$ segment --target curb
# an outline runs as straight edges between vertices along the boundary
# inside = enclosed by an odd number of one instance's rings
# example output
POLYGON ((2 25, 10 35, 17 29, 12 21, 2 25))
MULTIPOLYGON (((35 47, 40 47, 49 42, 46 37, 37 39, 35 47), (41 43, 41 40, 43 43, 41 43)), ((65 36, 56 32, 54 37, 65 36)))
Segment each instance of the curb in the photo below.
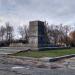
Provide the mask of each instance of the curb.
POLYGON ((75 57, 75 54, 70 54, 72 55, 68 55, 57 57, 56 57, 49 59, 49 62, 53 62, 61 60, 67 58, 75 57))

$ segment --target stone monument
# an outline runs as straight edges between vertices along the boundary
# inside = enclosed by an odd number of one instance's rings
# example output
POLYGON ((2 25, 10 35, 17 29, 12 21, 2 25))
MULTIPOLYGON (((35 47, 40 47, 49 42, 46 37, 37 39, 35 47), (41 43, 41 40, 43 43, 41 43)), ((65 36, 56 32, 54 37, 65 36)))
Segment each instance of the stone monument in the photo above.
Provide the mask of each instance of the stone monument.
POLYGON ((40 21, 31 21, 29 24, 29 41, 30 47, 32 50, 36 50, 45 49, 47 46, 48 48, 49 43, 50 44, 47 34, 46 26, 44 22, 40 21))

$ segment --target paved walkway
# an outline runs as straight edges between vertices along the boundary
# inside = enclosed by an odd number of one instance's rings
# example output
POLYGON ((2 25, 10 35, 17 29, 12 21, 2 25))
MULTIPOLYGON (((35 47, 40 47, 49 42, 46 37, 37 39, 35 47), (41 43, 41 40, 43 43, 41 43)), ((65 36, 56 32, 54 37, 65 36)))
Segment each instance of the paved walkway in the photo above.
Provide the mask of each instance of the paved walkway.
POLYGON ((49 69, 45 69, 41 68, 43 69, 39 68, 35 68, 24 66, 15 65, 7 64, 0 64, 0 75, 75 75, 75 70, 67 69, 59 69, 61 70, 57 69, 51 69, 53 70, 49 69))
POLYGON ((27 47, 0 47, 0 54, 10 54, 15 53, 21 51, 27 50, 29 48, 27 47))
MULTIPOLYGON (((19 59, 12 57, 14 58, 9 57, 4 55, 5 56, 0 55, 0 75, 75 75, 75 69, 68 67, 64 66, 61 68, 57 66, 60 65, 64 65, 65 63, 63 62, 74 61, 74 58, 69 59, 65 59, 65 60, 53 63, 52 63, 54 67, 51 69, 51 67, 49 68, 45 68, 45 65, 44 67, 40 67, 40 69, 38 66, 34 66, 34 64, 32 65, 31 66, 32 62, 31 64, 32 61, 28 59, 27 61, 27 59, 23 60, 25 59, 21 59, 17 58, 19 59)), ((72 63, 68 65, 73 65, 72 68, 74 66, 75 62, 72 64, 72 63)), ((46 63, 44 64, 49 65, 51 64, 46 62, 46 63)), ((37 65, 37 62, 33 62, 36 63, 37 65)), ((37 59, 33 60, 34 61, 37 59)))

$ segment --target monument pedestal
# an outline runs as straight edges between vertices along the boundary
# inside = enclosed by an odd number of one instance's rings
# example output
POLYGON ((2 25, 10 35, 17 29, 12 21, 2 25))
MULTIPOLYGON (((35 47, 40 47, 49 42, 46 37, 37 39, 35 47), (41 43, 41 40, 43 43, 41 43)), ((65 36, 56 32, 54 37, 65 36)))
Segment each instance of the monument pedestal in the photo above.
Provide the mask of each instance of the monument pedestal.
POLYGON ((46 26, 44 22, 40 21, 31 21, 29 25, 29 40, 30 48, 33 50, 38 50, 43 49, 47 47, 48 47, 48 46, 50 43, 47 35, 46 26))

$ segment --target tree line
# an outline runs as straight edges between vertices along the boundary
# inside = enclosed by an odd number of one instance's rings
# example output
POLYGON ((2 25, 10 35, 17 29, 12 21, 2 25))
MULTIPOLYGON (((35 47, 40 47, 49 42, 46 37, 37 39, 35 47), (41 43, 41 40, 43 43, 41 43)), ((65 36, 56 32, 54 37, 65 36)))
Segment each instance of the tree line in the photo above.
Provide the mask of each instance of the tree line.
POLYGON ((65 25, 61 24, 59 25, 55 25, 51 24, 53 25, 47 25, 47 33, 50 40, 50 42, 54 43, 52 44, 63 45, 67 46, 71 45, 71 38, 69 37, 70 35, 70 30, 73 28, 69 25, 65 25))
MULTIPOLYGON (((64 24, 56 25, 52 25, 54 24, 50 25, 46 24, 47 34, 49 38, 50 43, 56 44, 59 45, 57 44, 64 45, 62 44, 69 45, 74 45, 75 43, 74 44, 75 40, 75 31, 74 31, 70 33, 71 27, 70 25, 62 25, 64 24)), ((14 26, 13 26, 8 22, 4 24, 6 25, 4 26, 0 26, 0 40, 1 42, 5 42, 5 41, 10 43, 13 42, 17 42, 28 43, 29 37, 29 27, 28 29, 27 25, 20 26, 17 28, 18 32, 18 36, 19 35, 22 37, 18 39, 19 40, 14 39, 14 33, 16 33, 14 30, 14 26)))
POLYGON ((0 46, 5 46, 9 45, 9 44, 14 42, 14 43, 18 42, 16 43, 22 42, 23 43, 27 43, 28 41, 28 29, 26 25, 20 26, 16 29, 18 29, 18 35, 22 36, 19 38, 17 36, 18 39, 13 38, 16 36, 13 34, 17 33, 15 31, 14 25, 13 27, 8 21, 7 24, 6 22, 4 26, 2 26, 4 25, 0 26, 0 46))

